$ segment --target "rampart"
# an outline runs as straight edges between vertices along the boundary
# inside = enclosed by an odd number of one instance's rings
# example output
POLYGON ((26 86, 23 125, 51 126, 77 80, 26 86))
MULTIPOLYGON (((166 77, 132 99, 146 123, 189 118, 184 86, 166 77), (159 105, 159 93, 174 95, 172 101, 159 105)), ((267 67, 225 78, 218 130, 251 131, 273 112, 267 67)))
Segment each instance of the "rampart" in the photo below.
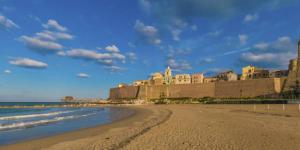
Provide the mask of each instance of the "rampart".
POLYGON ((114 88, 110 89, 110 99, 114 100, 127 99, 142 99, 147 100, 161 98, 179 98, 183 97, 198 98, 206 97, 225 98, 242 98, 246 97, 249 98, 253 98, 261 96, 274 96, 279 95, 283 88, 282 83, 287 79, 283 78, 268 78, 264 79, 244 80, 234 81, 207 83, 192 84, 174 85, 157 85, 149 86, 151 85, 143 86, 130 86, 118 88, 114 88))

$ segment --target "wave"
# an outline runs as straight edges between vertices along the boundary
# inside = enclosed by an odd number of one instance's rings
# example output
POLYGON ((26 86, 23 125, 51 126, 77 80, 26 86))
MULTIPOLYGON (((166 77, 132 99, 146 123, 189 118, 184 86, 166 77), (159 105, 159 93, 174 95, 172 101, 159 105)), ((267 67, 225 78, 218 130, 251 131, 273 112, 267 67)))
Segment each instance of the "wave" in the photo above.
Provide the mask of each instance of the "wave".
POLYGON ((59 112, 54 112, 39 114, 22 115, 13 116, 1 117, 0 116, 0 120, 12 120, 23 119, 30 118, 41 117, 45 117, 58 115, 72 112, 74 111, 57 111, 59 112))
POLYGON ((9 124, 0 124, 0 131, 13 129, 22 128, 28 128, 36 126, 41 125, 52 123, 65 120, 75 119, 88 116, 96 114, 97 113, 89 113, 91 114, 87 114, 78 116, 68 116, 60 117, 56 117, 52 119, 48 119, 36 121, 26 122, 21 122, 9 124))

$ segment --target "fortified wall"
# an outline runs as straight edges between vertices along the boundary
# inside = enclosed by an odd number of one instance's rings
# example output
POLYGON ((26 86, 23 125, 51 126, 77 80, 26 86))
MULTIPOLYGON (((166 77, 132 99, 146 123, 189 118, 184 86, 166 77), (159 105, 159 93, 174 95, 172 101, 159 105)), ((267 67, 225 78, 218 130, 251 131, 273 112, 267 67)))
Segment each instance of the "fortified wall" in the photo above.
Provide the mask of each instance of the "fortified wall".
POLYGON ((183 97, 198 98, 206 97, 225 98, 236 98, 249 97, 253 98, 261 96, 278 96, 283 88, 283 84, 287 78, 267 78, 263 79, 244 80, 221 82, 205 83, 193 84, 171 85, 151 85, 139 86, 130 86, 115 88, 110 89, 110 100, 133 99, 141 99, 146 100, 162 98, 179 98, 183 97))

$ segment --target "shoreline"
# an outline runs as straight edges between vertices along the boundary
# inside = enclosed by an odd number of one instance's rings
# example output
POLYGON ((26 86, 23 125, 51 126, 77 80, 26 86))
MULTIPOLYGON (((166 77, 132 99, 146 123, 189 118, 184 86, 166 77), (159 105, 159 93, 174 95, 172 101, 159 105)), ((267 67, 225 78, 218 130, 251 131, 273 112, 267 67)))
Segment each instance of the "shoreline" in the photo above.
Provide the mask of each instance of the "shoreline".
POLYGON ((224 105, 217 104, 207 105, 181 104, 179 105, 152 105, 128 106, 129 109, 135 109, 135 114, 130 117, 117 121, 111 124, 84 129, 56 136, 0 147, 0 150, 35 149, 61 150, 70 149, 78 150, 121 149, 127 150, 136 149, 211 149, 222 149, 226 150, 239 149, 248 149, 252 150, 263 149, 272 149, 277 150, 286 149, 297 150, 300 146, 300 133, 298 132, 300 129, 300 111, 297 104, 289 104, 284 107, 276 104, 272 105, 241 105, 237 104, 231 105, 230 104, 224 105))
MULTIPOLYGON (((150 116, 151 116, 156 112, 154 112, 149 109, 145 109, 145 106, 142 108, 138 106, 111 106, 113 107, 117 107, 122 108, 129 109, 134 112, 130 115, 120 119, 107 124, 104 124, 93 127, 84 128, 77 130, 63 133, 56 135, 46 137, 38 138, 40 139, 25 140, 17 143, 0 146, 0 150, 16 150, 21 149, 25 150, 36 149, 43 149, 48 148, 55 145, 71 141, 81 140, 82 139, 99 136, 100 137, 104 137, 106 133, 113 129, 123 128, 133 126, 134 123, 149 117, 150 116)), ((111 141, 114 142, 104 146, 108 146, 114 145, 119 143, 111 141)), ((128 137, 124 137, 123 142, 126 139, 128 139, 128 137)), ((107 141, 107 137, 103 139, 107 141)))

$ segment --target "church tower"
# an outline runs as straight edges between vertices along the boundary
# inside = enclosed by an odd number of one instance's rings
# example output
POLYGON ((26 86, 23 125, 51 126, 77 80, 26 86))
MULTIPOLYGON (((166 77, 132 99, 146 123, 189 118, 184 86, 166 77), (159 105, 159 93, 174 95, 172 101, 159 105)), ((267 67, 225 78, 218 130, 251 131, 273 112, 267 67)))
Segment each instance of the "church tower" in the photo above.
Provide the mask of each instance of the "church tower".
POLYGON ((168 66, 166 70, 165 69, 164 79, 164 83, 167 84, 171 84, 172 80, 172 72, 170 67, 168 66))
POLYGON ((298 59, 300 59, 300 40, 299 38, 298 45, 298 59))

